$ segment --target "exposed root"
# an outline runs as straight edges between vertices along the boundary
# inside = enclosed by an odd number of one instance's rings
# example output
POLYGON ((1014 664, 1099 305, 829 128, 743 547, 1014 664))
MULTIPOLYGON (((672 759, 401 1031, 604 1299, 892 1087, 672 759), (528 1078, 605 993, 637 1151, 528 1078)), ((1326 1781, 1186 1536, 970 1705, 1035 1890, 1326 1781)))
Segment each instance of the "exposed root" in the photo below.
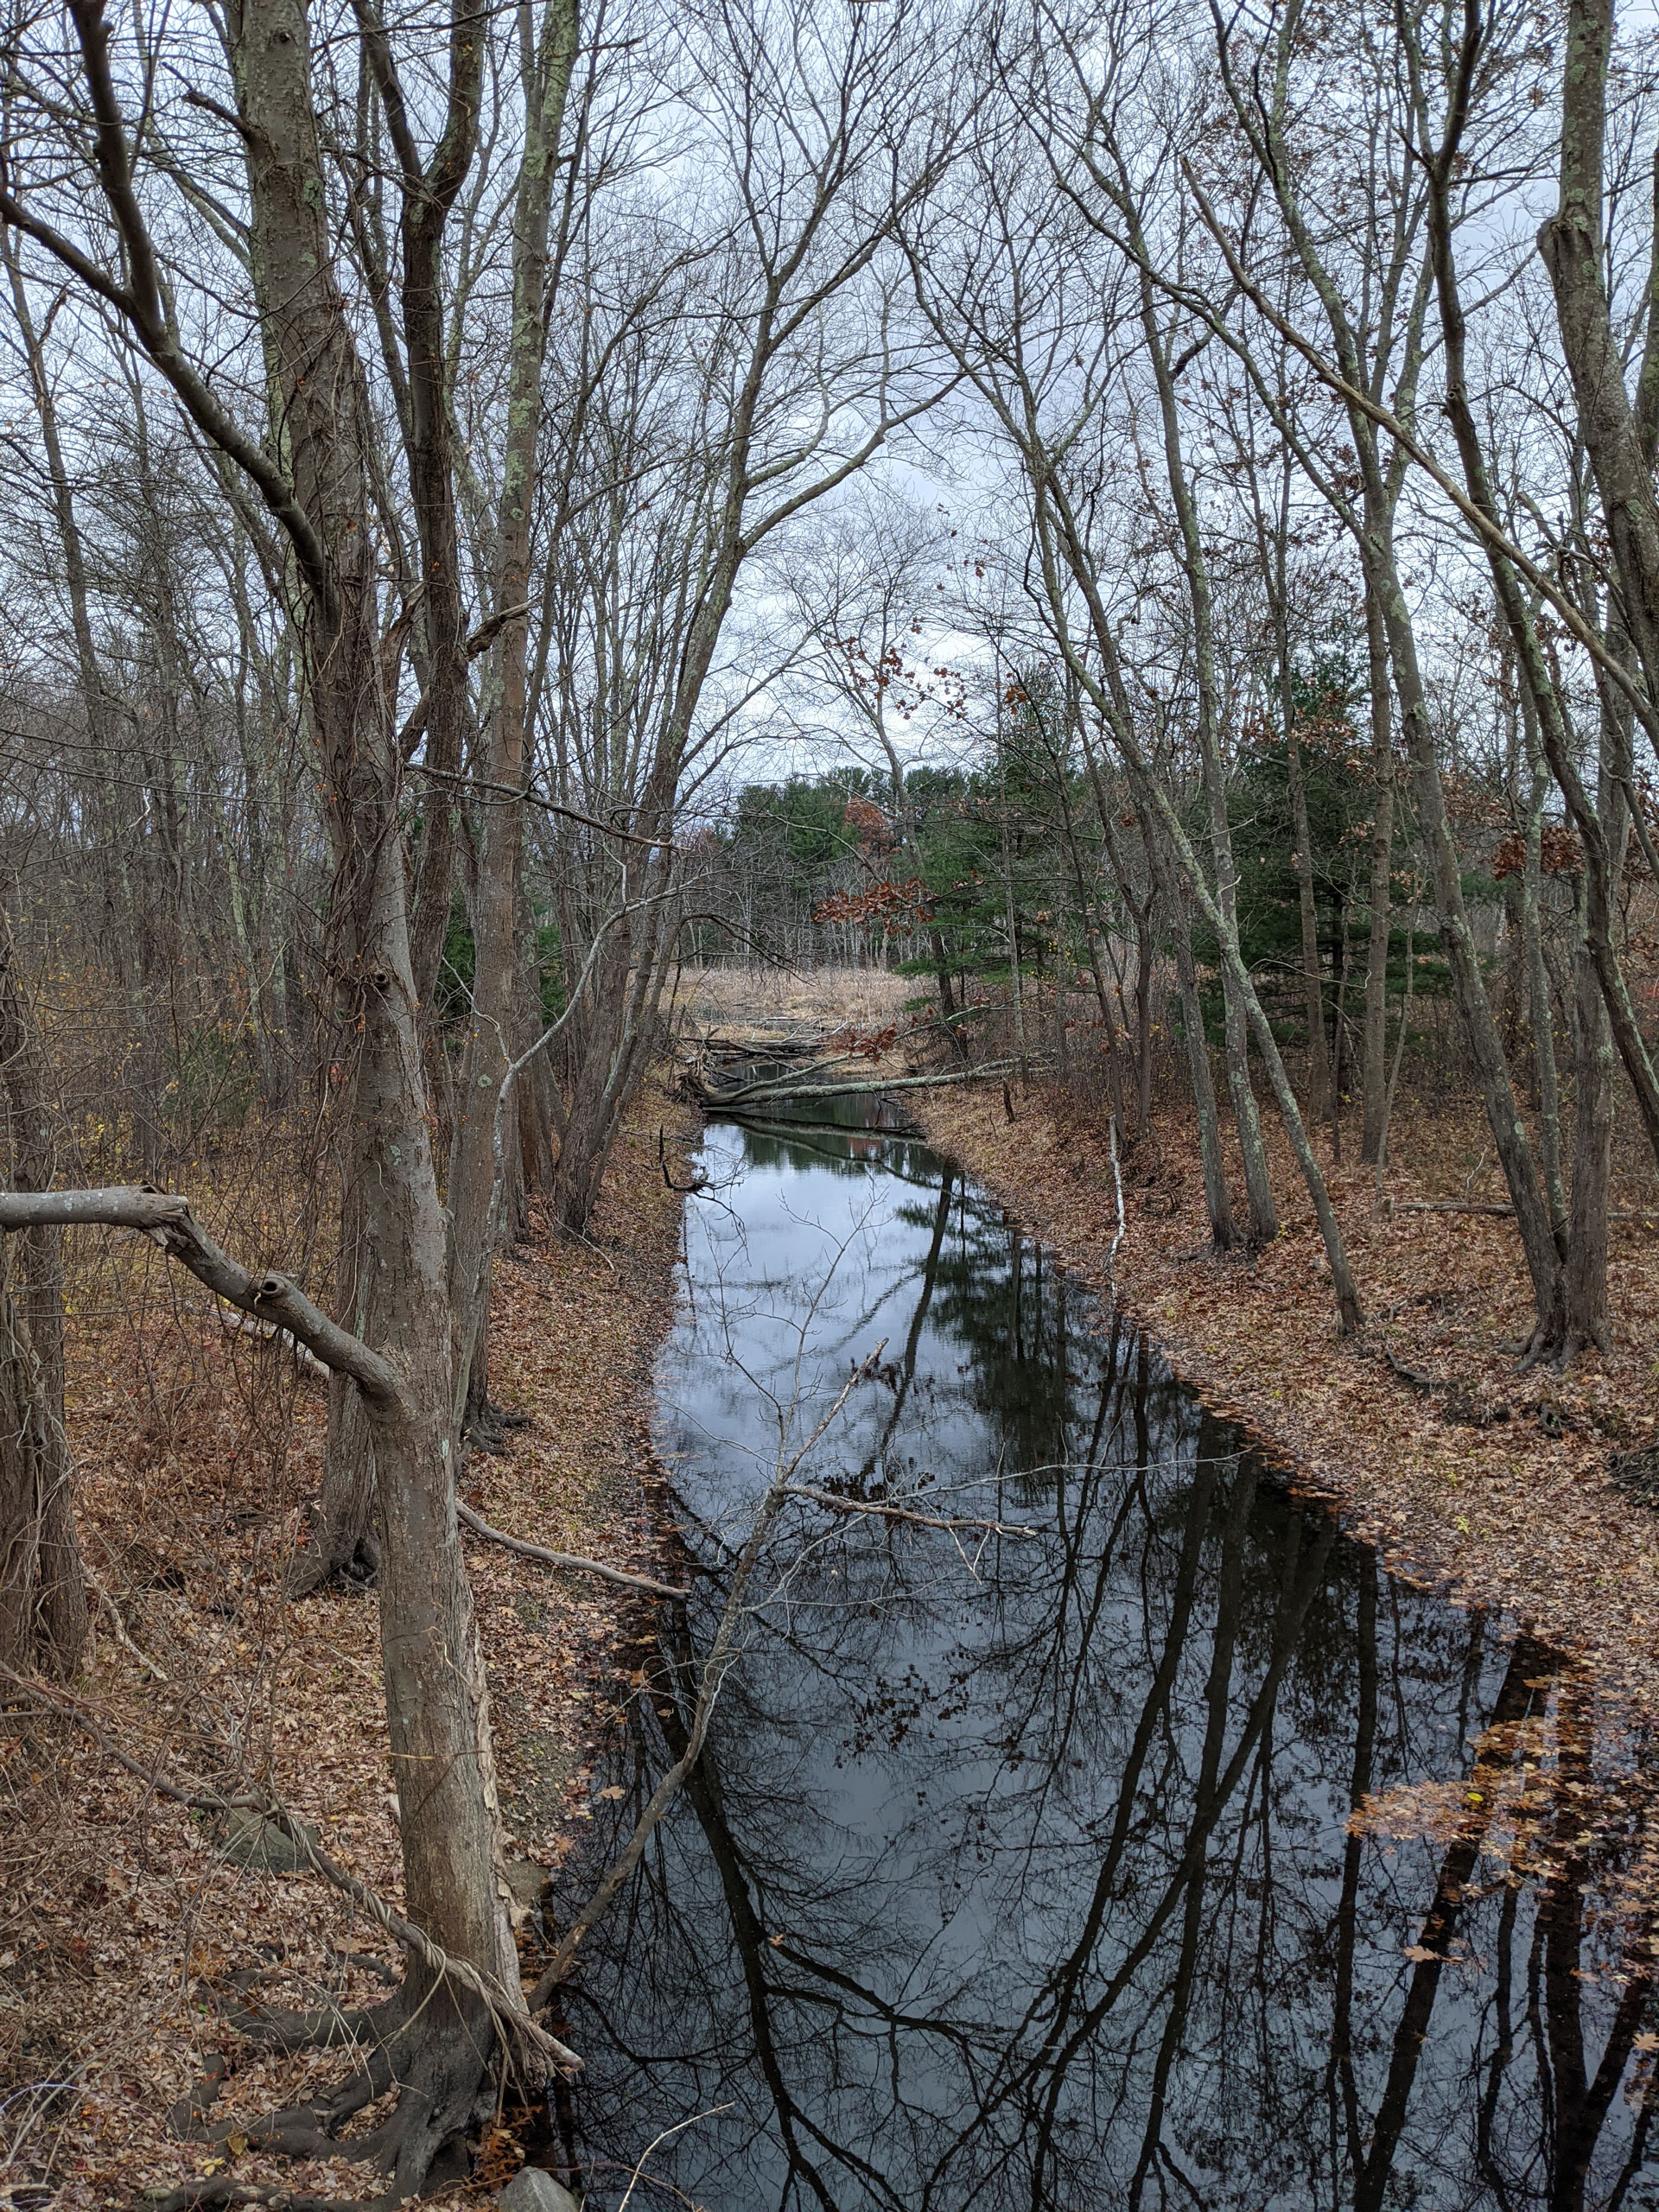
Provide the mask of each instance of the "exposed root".
POLYGON ((353 1591, 369 1591, 377 1586, 380 1567, 380 1547, 372 1531, 358 1535, 349 1551, 334 1549, 315 1531, 311 1540, 296 1554, 285 1577, 284 1593, 290 1600, 299 1600, 333 1585, 353 1591))
POLYGON ((373 2041, 387 2031, 386 2015, 395 2010, 401 2018, 401 2003, 394 1999, 391 2005, 367 2010, 332 2007, 307 2012, 255 2005, 222 2008, 226 2024, 245 2040, 264 2050, 286 2054, 310 2049, 322 2049, 373 2041))
MULTIPOLYGON (((489 2006, 472 1993, 428 1982, 378 2011, 379 2037, 359 2066, 326 2099, 245 2120, 223 2120, 206 2126, 200 2096, 192 2101, 190 2139, 207 2144, 239 2143, 254 2151, 299 2158, 347 2158, 388 2177, 388 2185, 372 2202, 391 2206, 470 2171, 472 2142, 480 2126, 496 2107, 497 2077, 505 2059, 489 2006), (342 2137, 342 2128, 393 2089, 397 2100, 385 2120, 361 2136, 342 2137)), ((325 2199, 207 2176, 169 2194, 154 2212, 243 2202, 272 2204, 284 2212, 332 2212, 348 2204, 357 2212, 369 2201, 325 2199)), ((331 2042, 330 2023, 319 2015, 313 2042, 331 2042)), ((221 2075, 203 2083, 202 2089, 216 2099, 221 2075)))

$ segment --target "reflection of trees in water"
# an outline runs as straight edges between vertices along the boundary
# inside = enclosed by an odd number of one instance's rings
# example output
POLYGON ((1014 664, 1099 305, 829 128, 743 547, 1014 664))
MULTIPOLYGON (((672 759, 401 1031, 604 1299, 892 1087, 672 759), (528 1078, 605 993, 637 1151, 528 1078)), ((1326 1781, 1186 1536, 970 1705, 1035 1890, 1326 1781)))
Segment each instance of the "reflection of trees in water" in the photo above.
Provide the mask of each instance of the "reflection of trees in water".
MULTIPOLYGON (((1592 1909, 1638 1830, 1592 1840, 1582 1827, 1595 1754, 1588 1727, 1559 1726, 1555 1771, 1524 1777, 1553 1847, 1542 1884, 1507 1883, 1496 1808, 1574 1690, 1536 1646, 1499 1649, 1484 1623, 1379 1574, 1370 1555, 1291 1498, 1154 1367, 1142 1339, 1084 1338, 1074 1295, 988 1211, 938 1173, 931 1200, 905 1201, 915 1254, 913 1324, 891 1348, 885 1414, 863 1427, 847 1486, 870 1487, 903 1432, 931 1332, 954 1344, 1007 1465, 1049 1471, 1007 1491, 1000 1510, 1040 1510, 1042 1541, 999 1544, 972 1576, 948 1535, 798 1519, 778 1553, 791 1592, 725 1693, 709 1753, 572 1993, 571 2031, 589 2058, 573 2158, 642 2145, 662 2128, 728 2101, 652 2162, 709 2207, 1080 2208, 1108 2205, 1606 2208, 1659 2203, 1640 2169, 1649 2117, 1625 2101, 1638 2038, 1652 2018, 1646 1930, 1599 1924, 1592 1909), (1355 1807, 1452 1773, 1469 1777, 1462 1807, 1433 1841, 1349 1833, 1355 1807)), ((638 1792, 683 1748, 699 1635, 721 1604, 717 1561, 696 1609, 663 1624, 667 1687, 626 1747, 638 1792)))

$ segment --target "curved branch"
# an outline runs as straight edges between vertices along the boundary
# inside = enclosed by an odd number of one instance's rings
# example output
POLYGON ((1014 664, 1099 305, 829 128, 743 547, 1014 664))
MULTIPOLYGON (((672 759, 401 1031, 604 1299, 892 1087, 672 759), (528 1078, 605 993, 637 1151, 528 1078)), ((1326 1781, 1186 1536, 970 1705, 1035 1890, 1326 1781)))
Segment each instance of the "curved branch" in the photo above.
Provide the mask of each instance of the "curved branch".
POLYGON ((0 1192, 0 1232, 10 1233, 44 1225, 73 1226, 99 1225, 137 1230, 150 1236, 218 1295, 242 1311, 287 1331, 329 1367, 350 1376, 374 1409, 391 1414, 403 1405, 398 1376, 391 1363, 332 1319, 287 1277, 272 1272, 257 1277, 213 1242, 191 1214, 187 1197, 155 1191, 141 1185, 40 1192, 0 1192))

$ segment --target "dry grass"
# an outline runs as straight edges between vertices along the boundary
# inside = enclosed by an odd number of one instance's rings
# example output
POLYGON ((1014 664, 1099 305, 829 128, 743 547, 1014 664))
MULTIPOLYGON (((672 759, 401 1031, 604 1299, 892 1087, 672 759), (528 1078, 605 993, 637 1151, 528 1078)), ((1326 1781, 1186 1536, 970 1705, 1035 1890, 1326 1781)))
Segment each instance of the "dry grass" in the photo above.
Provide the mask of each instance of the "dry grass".
MULTIPOLYGON (((335 1593, 290 1605, 282 1580, 321 1467, 323 1394, 274 1352, 225 1332, 181 1291, 158 1254, 131 1243, 85 1262, 73 1336, 70 1421, 87 1560, 103 1589, 92 1653, 69 1694, 130 1757, 185 1786, 219 1786, 237 1768, 275 1788, 341 1861, 396 1904, 399 1875, 372 1599, 335 1593)), ((230 1865, 210 1822, 163 1800, 102 1754, 84 1731, 39 1713, 13 1710, 0 1751, 0 2190, 44 2181, 66 2212, 119 2202, 203 2172, 207 2152, 168 2139, 167 2114, 221 2052, 232 2068, 215 2115, 246 2119, 341 2072, 338 2052, 270 2059, 226 2031, 219 2012, 251 1968, 272 2001, 311 2005, 385 1993, 369 1959, 397 1964, 375 1925, 313 1878, 251 1872, 230 1865)), ((650 1364, 670 1315, 679 1206, 658 1172, 656 1131, 677 1109, 646 1101, 620 1142, 587 1249, 540 1239, 502 1263, 495 1309, 494 1395, 534 1417, 502 1457, 468 1463, 463 1491, 496 1526, 627 1566, 651 1560, 647 1427, 650 1364)), ((510 1857, 556 1866, 589 1816, 590 1751, 628 1693, 618 1648, 632 1629, 628 1603, 599 1581, 553 1576, 486 1543, 468 1549, 493 1691, 510 1857)), ((359 2168, 300 2165, 245 2153, 232 2160, 237 2180, 368 2196, 376 2184, 359 2168)))
POLYGON ((916 980, 868 968, 828 968, 803 972, 775 967, 727 968, 688 969, 683 974, 678 1003, 690 1020, 701 1028, 715 1028, 728 1035, 750 1028, 820 1025, 829 1031, 849 1023, 861 1028, 876 1028, 899 1017, 906 1002, 921 988, 916 980))

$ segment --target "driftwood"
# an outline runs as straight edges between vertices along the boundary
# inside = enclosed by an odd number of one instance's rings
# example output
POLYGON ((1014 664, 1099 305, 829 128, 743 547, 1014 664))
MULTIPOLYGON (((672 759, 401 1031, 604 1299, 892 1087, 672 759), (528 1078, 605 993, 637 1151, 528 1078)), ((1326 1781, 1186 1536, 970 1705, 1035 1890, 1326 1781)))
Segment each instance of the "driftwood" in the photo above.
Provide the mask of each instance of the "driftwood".
POLYGON ((671 1586, 649 1577, 634 1574, 587 1557, 555 1551, 511 1535, 493 1527, 471 1508, 457 1501, 457 1515, 462 1524, 481 1537, 496 1543, 512 1553, 555 1568, 586 1572, 622 1586, 673 1599, 685 1600, 691 1594, 685 1588, 671 1586))

